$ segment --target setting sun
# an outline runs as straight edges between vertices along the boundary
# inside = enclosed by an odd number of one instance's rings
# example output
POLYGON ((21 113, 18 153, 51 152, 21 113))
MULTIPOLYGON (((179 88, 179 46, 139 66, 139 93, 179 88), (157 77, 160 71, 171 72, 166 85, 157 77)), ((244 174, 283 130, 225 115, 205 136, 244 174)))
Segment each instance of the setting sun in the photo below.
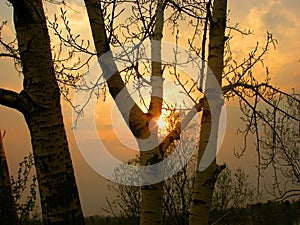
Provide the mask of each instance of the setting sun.
POLYGON ((161 114, 159 118, 157 118, 156 123, 158 127, 159 131, 160 134, 163 135, 163 136, 167 134, 168 130, 168 126, 167 115, 166 117, 167 113, 166 110, 163 109, 161 114))
POLYGON ((268 0, 245 0, 165 1, 161 0, 141 1, 88 0, 80 1, 4 0, 0 4, 0 225, 31 223, 76 225, 95 224, 185 224, 259 224, 263 221, 269 224, 287 224, 300 225, 300 116, 299 112, 300 100, 300 1, 268 0), (267 212, 274 212, 271 219, 267 212))
POLYGON ((162 117, 164 116, 162 116, 158 118, 160 119, 157 120, 157 124, 160 129, 166 128, 166 124, 162 117))

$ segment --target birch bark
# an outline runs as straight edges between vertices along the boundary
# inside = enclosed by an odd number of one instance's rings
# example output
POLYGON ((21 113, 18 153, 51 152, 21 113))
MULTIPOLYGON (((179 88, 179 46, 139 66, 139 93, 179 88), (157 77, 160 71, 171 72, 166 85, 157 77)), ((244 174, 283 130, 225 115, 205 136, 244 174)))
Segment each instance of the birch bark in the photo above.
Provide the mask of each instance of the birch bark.
POLYGON ((14 10, 14 23, 18 45, 18 49, 22 65, 22 72, 24 77, 23 84, 23 90, 19 93, 3 89, 0 89, 0 104, 19 110, 24 116, 30 132, 39 188, 41 202, 43 221, 45 225, 81 225, 85 224, 82 212, 71 159, 61 110, 60 97, 60 93, 55 74, 51 52, 50 41, 42 1, 38 0, 10 0, 14 10))
MULTIPOLYGON (((161 114, 163 99, 163 81, 162 74, 161 51, 161 42, 163 34, 164 18, 164 5, 163 0, 158 0, 156 11, 156 18, 153 36, 151 39, 151 55, 152 65, 151 84, 152 88, 151 99, 149 108, 148 113, 151 119, 159 118, 161 114)), ((158 183, 146 186, 142 186, 141 195, 142 199, 141 202, 141 206, 140 225, 158 225, 162 224, 163 206, 164 181, 158 183)), ((147 166, 147 162, 151 161, 151 164, 158 163, 163 159, 163 154, 164 153, 160 152, 158 140, 158 128, 157 124, 153 127, 152 131, 155 135, 156 148, 150 151, 141 151, 140 153, 141 161, 143 166, 147 166), (157 155, 157 160, 150 160, 156 158, 157 155)), ((146 175, 156 174, 156 176, 161 176, 163 173, 163 168, 159 168, 160 171, 145 171, 146 175)))
MULTIPOLYGON (((109 90, 111 95, 115 101, 122 114, 123 114, 122 110, 124 102, 118 102, 116 97, 122 90, 122 94, 127 95, 126 99, 131 102, 133 106, 130 111, 128 125, 137 139, 144 139, 149 137, 151 132, 156 135, 154 142, 157 142, 156 148, 148 151, 141 151, 141 164, 146 165, 157 157, 159 162, 162 157, 158 144, 157 127, 148 128, 153 118, 160 117, 162 105, 162 71, 160 59, 161 50, 160 41, 162 37, 163 26, 164 6, 163 1, 159 0, 157 5, 155 26, 153 35, 151 39, 153 41, 151 45, 152 67, 152 74, 151 79, 152 93, 148 113, 143 113, 141 109, 134 103, 126 89, 125 85, 119 73, 112 57, 109 53, 110 49, 104 22, 101 6, 99 2, 95 0, 85 0, 85 3, 89 18, 93 37, 98 57, 100 57, 99 61, 108 85, 109 90), (114 71, 112 76, 110 76, 112 71, 114 71)), ((142 186, 142 194, 141 209, 140 224, 160 225, 162 221, 162 207, 163 183, 159 183, 157 184, 142 186)), ((142 150, 144 146, 140 143, 139 146, 142 150)), ((143 180, 146 184, 147 180, 143 180)))
MULTIPOLYGON (((208 150, 215 154, 216 154, 217 146, 217 132, 213 134, 211 139, 210 136, 212 125, 212 119, 211 112, 215 113, 217 118, 219 118, 221 108, 220 103, 216 103, 216 109, 211 109, 206 99, 204 106, 201 122, 201 126, 199 144, 197 169, 195 179, 194 188, 192 196, 192 204, 190 209, 189 222, 190 225, 207 225, 209 221, 209 216, 214 188, 215 183, 218 176, 221 171, 221 167, 216 164, 216 160, 215 158, 208 167, 202 171, 197 170, 201 161, 209 141, 211 148, 208 150)), ((215 0, 213 4, 213 11, 212 18, 210 22, 209 39, 208 66, 215 76, 220 86, 221 86, 224 61, 223 55, 224 55, 225 32, 226 24, 227 0, 215 0)), ((206 88, 210 88, 210 84, 206 84, 206 88)), ((214 91, 212 90, 208 90, 206 89, 207 93, 214 91)), ((213 122, 218 124, 219 120, 213 122)))

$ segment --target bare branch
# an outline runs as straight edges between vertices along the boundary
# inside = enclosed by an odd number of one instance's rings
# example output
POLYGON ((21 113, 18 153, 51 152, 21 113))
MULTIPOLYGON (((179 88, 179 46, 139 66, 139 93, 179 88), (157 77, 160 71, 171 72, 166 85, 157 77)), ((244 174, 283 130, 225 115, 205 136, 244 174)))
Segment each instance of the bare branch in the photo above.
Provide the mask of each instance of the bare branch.
POLYGON ((29 102, 22 92, 20 94, 13 91, 8 90, 0 88, 0 104, 7 107, 15 109, 23 113, 29 112, 29 110, 31 106, 29 103, 29 102))
POLYGON ((179 139, 180 137, 181 131, 185 129, 189 123, 196 114, 196 113, 201 111, 204 105, 204 98, 203 98, 201 99, 200 99, 199 103, 195 105, 183 119, 175 125, 175 127, 164 139, 161 143, 160 142, 159 148, 163 155, 164 154, 168 148, 173 142, 174 141, 179 139))
MULTIPOLYGON (((201 14, 199 15, 196 13, 195 12, 197 9, 201 11, 199 12, 203 12, 204 10, 204 9, 200 7, 200 3, 199 6, 194 5, 191 7, 192 6, 187 3, 184 5, 185 4, 180 5, 180 4, 172 0, 167 0, 167 3, 169 3, 169 5, 175 9, 174 11, 176 10, 181 13, 182 12, 187 15, 191 17, 191 18, 198 19, 206 19, 201 14)), ((182 2, 184 3, 184 1, 182 2)))
POLYGON ((15 55, 16 54, 4 53, 0 53, 0 57, 6 57, 13 58, 17 60, 20 60, 20 57, 15 55))

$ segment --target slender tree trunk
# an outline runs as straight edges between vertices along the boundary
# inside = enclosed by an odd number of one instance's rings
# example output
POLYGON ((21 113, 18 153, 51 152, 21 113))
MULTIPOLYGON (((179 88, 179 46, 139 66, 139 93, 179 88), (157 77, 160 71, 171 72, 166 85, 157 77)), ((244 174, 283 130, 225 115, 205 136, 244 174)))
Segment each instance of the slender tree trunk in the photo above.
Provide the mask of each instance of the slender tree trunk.
MULTIPOLYGON (((136 138, 141 139, 149 138, 150 132, 157 134, 156 128, 150 131, 149 127, 149 122, 153 119, 160 116, 162 105, 162 69, 160 59, 161 61, 161 46, 160 42, 162 37, 164 9, 164 5, 162 0, 158 0, 155 26, 153 36, 151 37, 152 43, 152 72, 151 76, 152 94, 148 112, 146 115, 134 102, 130 112, 128 125, 136 138)), ((130 101, 131 97, 128 92, 124 91, 126 87, 118 71, 111 76, 111 71, 117 71, 114 61, 109 53, 110 49, 105 28, 103 13, 101 7, 100 2, 96 0, 85 0, 85 3, 88 14, 93 37, 98 57, 100 57, 100 66, 101 66, 109 88, 110 93, 123 115, 122 108, 124 108, 124 102, 118 102, 116 97, 123 88, 124 99, 130 101)), ((163 182, 151 185, 144 185, 142 189, 141 213, 140 218, 140 225, 160 225, 162 222, 163 186, 163 182)), ((140 149, 141 163, 143 165, 151 165, 160 161, 164 157, 158 148, 148 151, 142 151, 144 147, 143 145, 139 145, 140 149)), ((162 171, 148 171, 143 174, 146 176, 142 178, 144 183, 145 184, 152 173, 162 173, 162 171)))
POLYGON ((41 202, 43 221, 45 225, 80 225, 84 224, 84 220, 82 212, 73 169, 65 130, 61 111, 59 87, 56 80, 51 53, 50 42, 45 16, 41 0, 17 0, 19 1, 11 0, 14 8, 14 22, 17 35, 18 46, 21 59, 24 78, 24 88, 19 96, 26 102, 26 107, 15 107, 23 113, 30 131, 33 151, 38 180, 41 202))
MULTIPOLYGON (((201 127, 199 144, 197 169, 192 199, 192 204, 190 209, 189 224, 192 225, 207 225, 209 221, 209 216, 215 183, 219 174, 221 171, 221 167, 216 164, 216 160, 211 161, 213 162, 205 169, 199 172, 198 168, 207 145, 210 144, 210 151, 216 154, 217 146, 217 133, 212 134, 212 138, 210 140, 210 136, 212 124, 211 110, 216 114, 217 120, 212 122, 219 124, 220 106, 221 103, 215 103, 216 109, 210 109, 207 100, 205 101, 201 123, 201 127)), ((223 57, 224 51, 226 21, 227 5, 227 0, 215 0, 213 4, 213 17, 211 22, 210 20, 209 45, 208 66, 212 71, 221 87, 224 61, 223 57)), ((206 88, 211 88, 210 84, 206 84, 206 88)))
MULTIPOLYGON (((151 62, 152 66, 151 83, 152 88, 151 99, 148 112, 150 119, 159 118, 161 114, 163 98, 162 64, 161 61, 161 42, 163 34, 164 20, 164 5, 163 0, 158 0, 157 3, 156 14, 156 18, 153 35, 151 39, 151 62)), ((141 206, 140 225, 162 225, 163 209, 163 205, 164 183, 162 180, 161 182, 145 186, 142 186, 141 199, 141 206)), ((141 160, 142 166, 152 165, 161 162, 163 159, 163 154, 158 147, 150 151, 140 151, 141 160), (146 163, 150 161, 152 163, 146 163)), ((154 169, 159 171, 147 171, 146 176, 153 174, 156 176, 163 176, 163 168, 158 167, 154 169)), ((156 136, 156 143, 155 147, 159 145, 158 138, 158 127, 156 123, 153 128, 149 127, 156 136)), ((143 182, 146 182, 147 178, 145 179, 143 176, 143 182)))
POLYGON ((10 179, 8 167, 5 154, 1 131, 0 132, 0 224, 3 225, 17 225, 19 224, 18 217, 16 209, 16 206, 13 195, 11 182, 10 179))
MULTIPOLYGON (((163 209, 163 205, 164 181, 157 183, 149 185, 145 185, 141 187, 141 203, 140 225, 158 225, 162 224, 163 209)), ((140 152, 141 162, 142 165, 152 165, 161 161, 161 154, 157 148, 153 150, 144 152, 142 151, 140 152)), ((162 168, 155 168, 160 171, 155 171, 155 169, 151 170, 145 171, 145 176, 159 176, 163 174, 162 168)), ((143 182, 147 182, 148 177, 143 177, 143 182)))

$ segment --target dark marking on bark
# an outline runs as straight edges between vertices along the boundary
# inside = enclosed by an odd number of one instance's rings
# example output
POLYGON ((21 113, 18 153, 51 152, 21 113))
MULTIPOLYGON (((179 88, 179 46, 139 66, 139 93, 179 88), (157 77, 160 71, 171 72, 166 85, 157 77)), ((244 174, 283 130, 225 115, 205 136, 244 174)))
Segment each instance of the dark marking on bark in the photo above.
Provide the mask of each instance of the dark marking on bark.
POLYGON ((196 205, 205 205, 208 203, 206 201, 197 199, 193 199, 193 204, 196 205))

